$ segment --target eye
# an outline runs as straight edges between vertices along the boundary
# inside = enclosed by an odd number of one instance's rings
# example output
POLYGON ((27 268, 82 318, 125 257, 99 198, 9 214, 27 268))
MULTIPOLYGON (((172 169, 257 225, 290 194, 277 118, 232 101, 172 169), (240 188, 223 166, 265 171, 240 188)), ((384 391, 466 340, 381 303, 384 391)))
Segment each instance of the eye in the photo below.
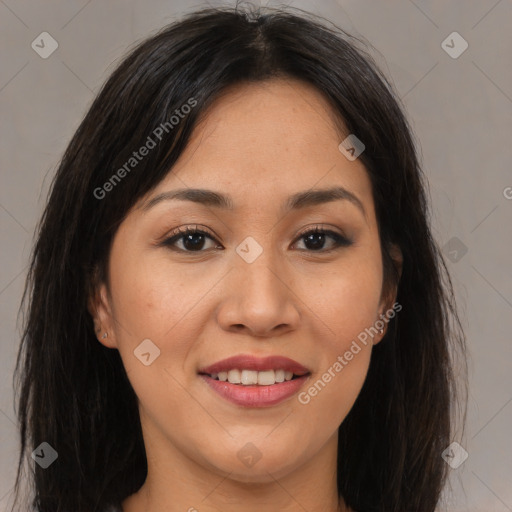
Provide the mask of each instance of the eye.
MULTIPOLYGON (((193 227, 179 228, 172 233, 170 237, 166 238, 161 244, 165 246, 177 251, 190 252, 200 252, 204 251, 207 240, 214 242, 215 240, 211 234, 204 230, 197 227, 193 227)), ((207 247, 205 249, 220 248, 220 244, 213 244, 213 247, 207 247)))
POLYGON ((329 252, 338 248, 350 246, 353 242, 353 241, 342 235, 332 230, 322 228, 318 226, 313 229, 308 230, 300 234, 298 238, 300 241, 304 241, 305 249, 299 249, 302 250, 307 250, 315 252, 329 252), (325 242, 330 239, 331 241, 331 246, 326 249, 324 248, 325 242))
MULTIPOLYGON (((208 231, 201 229, 197 226, 176 229, 171 235, 162 242, 161 245, 177 251, 188 252, 204 252, 209 249, 221 249, 222 247, 208 231), (212 245, 208 247, 208 239, 212 245)), ((346 247, 351 245, 353 241, 337 232, 317 226, 313 229, 306 230, 298 236, 297 240, 303 241, 306 248, 298 250, 326 253, 341 247, 346 247), (325 245, 328 240, 332 241, 326 250, 325 245)))

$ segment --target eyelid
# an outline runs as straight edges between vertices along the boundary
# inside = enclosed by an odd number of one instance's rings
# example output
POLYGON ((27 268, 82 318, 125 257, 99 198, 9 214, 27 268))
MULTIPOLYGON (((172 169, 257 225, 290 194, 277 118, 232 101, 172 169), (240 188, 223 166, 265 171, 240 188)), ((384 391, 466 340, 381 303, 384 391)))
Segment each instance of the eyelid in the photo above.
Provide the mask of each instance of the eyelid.
POLYGON ((312 226, 310 225, 306 227, 299 231, 295 237, 295 240, 308 234, 317 232, 322 233, 331 234, 335 234, 348 240, 350 238, 342 232, 338 232, 334 230, 337 229, 328 225, 322 224, 316 224, 312 226))
POLYGON ((184 253, 196 253, 207 252, 206 250, 194 251, 186 251, 175 247, 175 243, 189 233, 197 233, 205 235, 217 244, 217 249, 219 244, 217 237, 208 227, 197 224, 192 225, 187 225, 176 228, 167 233, 157 244, 159 246, 165 247, 177 252, 184 253))
POLYGON ((313 254, 318 253, 316 254, 328 253, 344 247, 348 247, 354 243, 353 239, 345 234, 346 233, 336 231, 335 228, 321 224, 317 224, 315 225, 304 228, 296 235, 292 245, 294 245, 304 237, 304 236, 316 233, 322 233, 335 240, 335 246, 330 249, 325 249, 316 251, 312 250, 302 249, 301 252, 308 252, 313 254))
MULTIPOLYGON (((295 235, 292 246, 299 242, 305 236, 314 233, 322 233, 335 240, 335 246, 330 249, 324 249, 316 251, 305 249, 300 249, 301 252, 308 252, 320 254, 331 252, 338 249, 352 245, 353 241, 350 237, 346 236, 344 233, 340 233, 331 228, 321 224, 317 224, 302 229, 299 233, 295 235)), ((181 226, 171 231, 165 237, 159 244, 167 247, 178 252, 187 253, 196 253, 207 252, 207 250, 191 251, 187 251, 174 247, 174 243, 187 234, 192 233, 197 233, 202 234, 208 237, 214 242, 220 244, 215 234, 208 228, 199 224, 191 225, 181 226)), ((216 249, 220 248, 217 245, 216 249)))

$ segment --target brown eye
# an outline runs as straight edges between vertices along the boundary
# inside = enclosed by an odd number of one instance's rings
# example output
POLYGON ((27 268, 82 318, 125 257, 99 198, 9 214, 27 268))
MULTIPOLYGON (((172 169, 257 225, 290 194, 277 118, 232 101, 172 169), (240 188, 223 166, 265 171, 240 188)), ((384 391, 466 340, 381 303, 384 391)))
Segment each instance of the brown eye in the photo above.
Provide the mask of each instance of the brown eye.
MULTIPOLYGON (((196 228, 179 229, 161 243, 163 245, 177 251, 190 252, 201 252, 204 250, 208 240, 215 242, 214 238, 206 231, 196 228)), ((213 244, 213 247, 206 247, 206 249, 219 248, 219 244, 213 244)))
POLYGON ((306 247, 306 249, 299 249, 302 250, 307 250, 319 252, 327 252, 334 249, 351 245, 353 242, 344 236, 331 230, 326 230, 318 227, 303 233, 299 236, 299 240, 303 240, 306 247), (325 249, 325 243, 330 239, 331 241, 331 246, 325 249))

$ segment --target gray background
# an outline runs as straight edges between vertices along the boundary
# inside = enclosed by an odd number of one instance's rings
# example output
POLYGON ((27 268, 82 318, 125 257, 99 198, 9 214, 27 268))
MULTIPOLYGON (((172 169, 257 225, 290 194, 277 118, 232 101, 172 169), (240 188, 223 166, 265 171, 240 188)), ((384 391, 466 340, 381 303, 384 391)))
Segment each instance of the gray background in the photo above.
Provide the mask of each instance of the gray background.
MULTIPOLYGON (((512 511, 512 445, 510 438, 512 419, 512 319, 512 234, 512 139, 512 0, 452 1, 303 0, 287 3, 323 16, 356 35, 362 36, 376 48, 375 58, 395 84, 421 146, 422 162, 430 183, 435 237, 446 253, 470 350, 468 422, 465 437, 455 436, 470 456, 459 468, 450 470, 451 488, 445 494, 445 505, 439 510, 495 512, 512 511), (466 51, 454 59, 440 45, 455 30, 470 44, 466 51)), ((97 91, 127 48, 185 12, 207 4, 174 0, 60 0, 0 0, 0 109, 1 113, 0 152, 2 180, 0 203, 2 262, 0 269, 1 360, 0 427, 0 512, 10 503, 18 446, 12 395, 12 373, 20 335, 16 318, 35 226, 58 160, 97 91), (50 33, 60 46, 51 56, 43 60, 30 45, 44 30, 50 33)), ((456 51, 461 45, 447 41, 456 51)))

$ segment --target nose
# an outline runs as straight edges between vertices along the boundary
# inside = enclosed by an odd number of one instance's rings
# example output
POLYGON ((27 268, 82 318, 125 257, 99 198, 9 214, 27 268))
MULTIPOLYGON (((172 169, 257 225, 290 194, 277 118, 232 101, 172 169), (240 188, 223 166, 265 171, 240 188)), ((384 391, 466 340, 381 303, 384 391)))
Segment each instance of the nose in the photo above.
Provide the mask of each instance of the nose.
POLYGON ((272 255, 272 250, 265 250, 253 263, 248 263, 237 255, 234 256, 234 269, 227 275, 223 285, 223 299, 217 311, 217 319, 220 326, 226 331, 242 333, 257 337, 269 337, 281 335, 287 332, 297 329, 300 320, 299 299, 291 287, 289 275, 283 265, 278 263, 278 255, 272 255))

